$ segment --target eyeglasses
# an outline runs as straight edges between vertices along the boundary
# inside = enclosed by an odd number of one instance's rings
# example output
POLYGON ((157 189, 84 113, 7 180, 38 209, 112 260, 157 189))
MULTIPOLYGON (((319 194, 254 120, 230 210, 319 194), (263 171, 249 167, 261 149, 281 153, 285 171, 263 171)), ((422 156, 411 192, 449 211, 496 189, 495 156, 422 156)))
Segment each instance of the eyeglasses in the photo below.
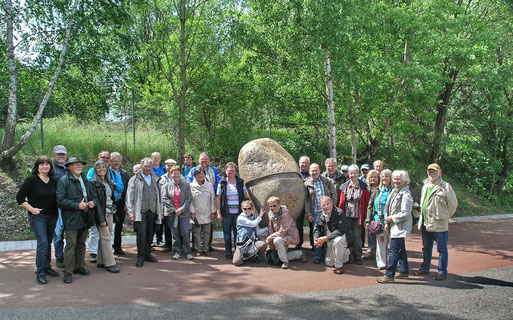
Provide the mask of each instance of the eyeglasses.
POLYGON ((279 206, 278 205, 269 205, 270 208, 274 208, 279 206))
POLYGON ((103 159, 110 159, 110 157, 102 156, 102 157, 99 158, 103 159))
POLYGON ((252 210, 252 208, 243 208, 244 211, 248 210, 252 210))

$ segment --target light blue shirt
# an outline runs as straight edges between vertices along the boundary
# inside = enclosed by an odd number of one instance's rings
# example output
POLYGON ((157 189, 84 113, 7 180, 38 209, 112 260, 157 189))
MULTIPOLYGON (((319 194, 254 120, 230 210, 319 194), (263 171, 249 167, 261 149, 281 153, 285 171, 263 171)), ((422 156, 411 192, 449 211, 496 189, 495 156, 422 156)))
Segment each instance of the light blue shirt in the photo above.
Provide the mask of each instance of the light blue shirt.
POLYGON ((144 178, 144 179, 148 185, 149 186, 151 186, 151 175, 144 175, 141 171, 141 173, 144 178))

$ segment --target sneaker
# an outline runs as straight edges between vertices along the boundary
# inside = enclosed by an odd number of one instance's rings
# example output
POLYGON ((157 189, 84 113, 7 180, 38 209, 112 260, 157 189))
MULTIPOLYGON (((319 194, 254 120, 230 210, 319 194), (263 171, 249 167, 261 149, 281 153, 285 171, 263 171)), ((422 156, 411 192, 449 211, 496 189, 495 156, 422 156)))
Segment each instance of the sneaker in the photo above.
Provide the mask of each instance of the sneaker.
POLYGON ((47 284, 47 280, 45 275, 38 275, 37 274, 36 279, 38 283, 39 284, 43 285, 47 284))
POLYGON ((425 271, 421 269, 417 270, 414 273, 415 276, 427 275, 430 273, 427 271, 425 271))
POLYGON ((107 265, 106 270, 112 273, 119 273, 120 270, 118 266, 116 264, 112 266, 108 266, 107 265))
POLYGON ((284 262, 281 267, 281 269, 289 269, 290 267, 289 262, 284 262))
POLYGON ((56 266, 59 268, 63 268, 65 267, 63 258, 57 258, 56 261, 56 266))
POLYGON ((304 252, 303 251, 299 259, 302 263, 306 263, 307 262, 307 258, 304 252))
POLYGON ((50 267, 51 268, 49 268, 45 271, 46 275, 54 277, 58 277, 59 275, 59 273, 50 267))
POLYGON ((410 276, 406 273, 402 274, 401 273, 397 273, 395 276, 395 279, 408 279, 409 277, 410 276))
POLYGON ((394 278, 393 277, 389 277, 384 275, 385 276, 380 277, 376 279, 378 283, 383 284, 389 283, 393 283, 394 282, 394 278))
POLYGON ((172 258, 176 260, 178 260, 180 257, 181 256, 180 253, 175 253, 172 258))
POLYGON ((125 251, 120 248, 115 248, 114 250, 114 254, 119 255, 125 255, 125 251))
POLYGON ((89 261, 92 263, 96 263, 97 261, 97 254, 90 254, 89 257, 89 261))
POLYGON ((72 283, 72 274, 67 272, 64 272, 64 276, 63 281, 64 283, 68 284, 72 283))
POLYGON ((341 268, 335 268, 334 271, 335 274, 343 274, 344 272, 343 267, 339 267, 341 268))
POLYGON ((438 274, 434 277, 434 280, 438 281, 442 281, 447 279, 447 274, 440 273, 436 273, 438 274))
POLYGON ((186 255, 186 259, 189 260, 193 260, 194 259, 191 253, 189 253, 186 255))

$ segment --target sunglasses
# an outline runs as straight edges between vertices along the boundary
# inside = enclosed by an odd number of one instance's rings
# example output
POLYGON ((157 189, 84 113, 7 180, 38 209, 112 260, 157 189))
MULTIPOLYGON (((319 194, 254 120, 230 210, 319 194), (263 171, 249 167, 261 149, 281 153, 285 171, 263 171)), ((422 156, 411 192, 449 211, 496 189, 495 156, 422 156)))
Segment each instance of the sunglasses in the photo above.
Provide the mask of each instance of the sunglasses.
POLYGON ((252 210, 252 208, 243 208, 244 211, 248 210, 252 210))
POLYGON ((274 208, 279 206, 278 205, 269 205, 270 208, 274 208))

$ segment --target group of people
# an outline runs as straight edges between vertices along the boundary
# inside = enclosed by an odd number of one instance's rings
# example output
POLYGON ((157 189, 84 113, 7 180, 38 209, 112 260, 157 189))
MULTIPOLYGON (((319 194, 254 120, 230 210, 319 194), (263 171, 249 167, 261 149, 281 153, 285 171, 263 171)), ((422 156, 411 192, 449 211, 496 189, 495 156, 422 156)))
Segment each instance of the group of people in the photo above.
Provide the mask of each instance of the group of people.
MULTIPOLYGON (((86 241, 89 248, 89 261, 114 274, 120 271, 114 255, 125 255, 121 245, 123 225, 127 215, 136 231, 137 254, 136 267, 142 267, 145 262, 156 263, 157 259, 152 255, 154 238, 164 246, 163 252, 173 251, 172 258, 193 260, 194 256, 211 256, 214 220, 222 223, 226 258, 237 266, 249 261, 261 261, 267 254, 267 260, 288 269, 292 260, 307 261, 303 247, 304 238, 303 229, 304 219, 308 221, 314 263, 334 267, 334 274, 342 274, 344 263, 362 264, 364 258, 375 257, 378 269, 386 269, 385 275, 377 280, 381 283, 393 282, 394 278, 407 278, 409 272, 404 238, 411 232, 414 202, 409 190, 409 177, 406 171, 385 169, 381 160, 374 161, 374 170, 364 163, 361 169, 356 165, 344 166, 338 172, 336 159, 330 158, 325 161, 326 170, 322 175, 320 166, 304 156, 299 159, 299 173, 305 185, 305 205, 301 215, 295 222, 285 205, 275 195, 266 200, 267 206, 257 213, 244 182, 237 174, 237 165, 232 162, 226 164, 223 177, 218 169, 210 164, 210 156, 207 152, 200 153, 198 166, 194 163, 192 154, 186 154, 181 168, 173 158, 162 162, 161 153, 155 152, 133 167, 133 176, 121 168, 123 158, 120 153, 103 151, 98 154, 98 159, 87 174, 82 173, 85 163, 78 156, 67 157, 67 149, 61 145, 54 147, 53 161, 45 156, 38 157, 31 173, 21 186, 16 199, 28 212, 29 222, 37 240, 36 261, 36 279, 39 284, 47 284, 47 276, 60 276, 51 266, 51 245, 53 240, 57 266, 63 269, 64 283, 72 283, 72 274, 89 275, 90 271, 85 266, 86 241), (362 247, 366 231, 369 231, 368 255, 364 257, 362 247), (261 220, 267 218, 268 226, 262 226, 261 220)), ((454 214, 457 204, 456 196, 450 185, 441 179, 441 168, 436 164, 431 164, 428 168, 420 205, 419 227, 422 231, 424 261, 417 275, 428 274, 434 240, 440 255, 437 281, 447 278, 447 259, 448 220, 454 214)))
MULTIPOLYGON (((361 169, 355 164, 341 167, 342 174, 337 171, 336 159, 328 158, 325 162, 326 171, 320 175, 320 167, 317 163, 310 164, 309 158, 305 156, 299 159, 300 174, 303 179, 307 193, 304 215, 310 223, 310 239, 314 252, 314 263, 319 263, 324 259, 326 266, 335 265, 334 273, 343 274, 343 263, 351 263, 362 264, 364 258, 375 259, 378 270, 385 270, 385 275, 376 279, 380 283, 388 283, 398 279, 406 279, 410 275, 405 240, 412 230, 414 210, 419 213, 418 229, 422 231, 423 253, 423 262, 420 269, 413 273, 418 276, 429 274, 434 240, 440 256, 437 275, 434 280, 443 280, 447 279, 448 251, 447 245, 449 220, 455 212, 458 204, 456 196, 450 184, 442 180, 442 171, 439 165, 434 163, 429 165, 421 194, 420 205, 415 203, 409 189, 410 179, 407 171, 385 169, 382 160, 376 160, 372 170, 368 164, 363 164, 361 169), (366 233, 368 233, 368 255, 364 257, 362 248, 366 233), (332 203, 337 203, 339 208, 333 208, 332 203), (399 273, 395 273, 399 265, 399 273)), ((297 222, 298 229, 302 229, 303 221, 301 217, 297 222)))

